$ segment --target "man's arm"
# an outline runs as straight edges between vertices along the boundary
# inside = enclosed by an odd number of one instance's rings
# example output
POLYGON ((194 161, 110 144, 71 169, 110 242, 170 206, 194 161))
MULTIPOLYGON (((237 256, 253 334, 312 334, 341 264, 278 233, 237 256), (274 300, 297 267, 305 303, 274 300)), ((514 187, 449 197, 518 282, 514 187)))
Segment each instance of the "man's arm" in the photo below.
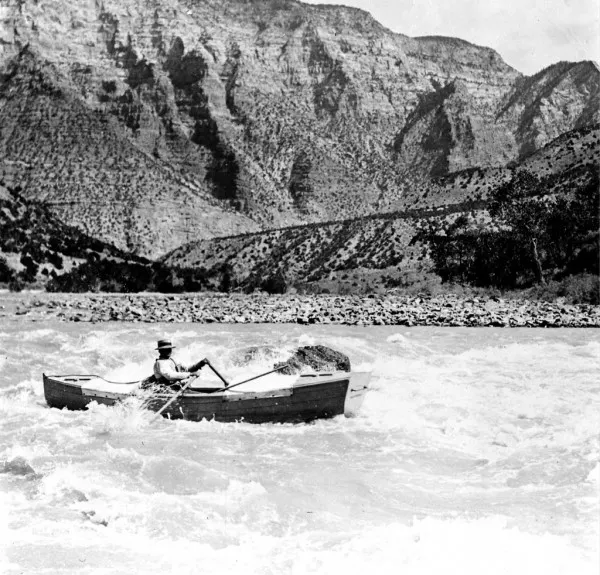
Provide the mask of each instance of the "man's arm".
POLYGON ((177 371, 176 365, 172 359, 157 359, 155 365, 155 374, 157 377, 161 376, 169 381, 178 381, 186 379, 193 374, 188 371, 177 371))
POLYGON ((195 372, 201 369, 206 365, 210 365, 210 363, 208 359, 204 358, 195 364, 191 365, 187 370, 191 372, 195 372))

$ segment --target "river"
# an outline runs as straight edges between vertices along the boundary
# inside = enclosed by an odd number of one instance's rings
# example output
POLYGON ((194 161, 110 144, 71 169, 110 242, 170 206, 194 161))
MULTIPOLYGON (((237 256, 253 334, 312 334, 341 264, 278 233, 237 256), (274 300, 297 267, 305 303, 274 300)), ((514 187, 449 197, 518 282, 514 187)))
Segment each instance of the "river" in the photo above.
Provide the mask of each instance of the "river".
POLYGON ((599 495, 600 331, 588 329, 414 328, 333 326, 15 322, 0 327, 0 572, 10 574, 105 573, 362 574, 372 569, 379 574, 597 574, 599 565, 599 495), (207 357, 234 382, 265 371, 299 345, 324 344, 349 354, 354 369, 372 371, 371 387, 358 417, 323 420, 310 424, 253 424, 156 420, 134 401, 112 408, 95 405, 86 413, 48 409, 43 398, 42 373, 93 373, 128 382, 151 373, 156 339, 171 336, 182 361, 207 357), (255 344, 269 349, 244 366, 244 350, 255 344))

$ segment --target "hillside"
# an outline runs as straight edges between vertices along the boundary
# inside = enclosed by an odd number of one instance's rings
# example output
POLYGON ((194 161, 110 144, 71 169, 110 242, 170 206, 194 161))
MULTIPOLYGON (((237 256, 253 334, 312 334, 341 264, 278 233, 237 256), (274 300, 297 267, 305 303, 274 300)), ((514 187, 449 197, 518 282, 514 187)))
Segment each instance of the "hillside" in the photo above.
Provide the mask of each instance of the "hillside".
MULTIPOLYGON (((504 167, 492 168, 476 168, 459 171, 415 185, 407 195, 408 200, 391 203, 386 206, 386 211, 403 210, 408 204, 411 208, 422 209, 448 208, 453 205, 475 202, 485 202, 493 191, 503 184, 511 180, 516 170, 526 170, 541 178, 547 178, 548 186, 553 187, 553 177, 561 181, 565 186, 569 186, 569 174, 574 174, 587 166, 597 168, 600 164, 600 124, 596 123, 563 134, 523 159, 519 162, 511 162, 504 167)), ((550 188, 547 193, 553 193, 550 188)))
POLYGON ((221 281, 224 273, 228 274, 228 283, 240 289, 268 288, 278 282, 288 286, 313 284, 315 289, 327 288, 338 292, 347 293, 413 283, 435 274, 427 231, 433 227, 450 227, 459 215, 464 214, 484 229, 490 226, 485 201, 503 184, 526 172, 538 178, 546 196, 571 197, 580 191, 597 187, 600 158, 600 125, 565 134, 519 164, 508 168, 459 172, 438 182, 438 192, 420 209, 371 216, 364 218, 269 231, 261 233, 194 242, 173 251, 162 260, 169 266, 202 270, 208 276, 221 281), (462 194, 454 194, 450 203, 442 203, 457 188, 462 194))
POLYGON ((600 120, 598 103, 600 73, 593 63, 560 63, 527 78, 505 64, 493 50, 456 39, 439 37, 410 38, 389 31, 363 11, 339 6, 307 5, 291 0, 229 0, 194 2, 187 0, 76 0, 2 0, 0 14, 0 177, 30 200, 42 200, 61 220, 118 247, 155 258, 186 242, 297 224, 320 222, 461 201, 466 188, 485 197, 485 189, 461 180, 453 187, 437 181, 470 170, 496 169, 501 180, 506 162, 523 160, 561 134, 600 120))
POLYGON ((129 262, 145 265, 149 262, 143 258, 137 257, 87 235, 77 228, 63 224, 42 204, 24 199, 18 191, 6 187, 4 182, 0 181, 0 283, 10 283, 14 288, 23 287, 27 284, 45 284, 52 278, 62 275, 76 268, 86 261, 129 262))

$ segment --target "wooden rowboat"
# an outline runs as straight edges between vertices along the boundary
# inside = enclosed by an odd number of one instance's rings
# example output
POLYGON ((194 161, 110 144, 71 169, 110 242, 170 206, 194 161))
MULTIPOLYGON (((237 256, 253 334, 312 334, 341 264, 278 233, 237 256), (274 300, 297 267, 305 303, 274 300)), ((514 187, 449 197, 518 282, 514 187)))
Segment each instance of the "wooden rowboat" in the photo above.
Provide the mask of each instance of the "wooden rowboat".
MULTIPOLYGON (((215 419, 222 422, 244 421, 254 423, 279 422, 305 422, 320 418, 329 418, 343 414, 349 417, 357 413, 367 391, 370 374, 359 372, 338 372, 303 375, 298 376, 292 386, 264 391, 244 391, 236 389, 214 392, 210 388, 188 389, 162 412, 163 417, 196 421, 215 419)), ((93 401, 109 406, 140 393, 141 381, 125 383, 111 382, 95 375, 59 375, 47 376, 43 374, 45 399, 50 407, 83 410, 93 401)), ((145 400, 144 407, 157 412, 173 397, 173 393, 155 393, 145 400)))

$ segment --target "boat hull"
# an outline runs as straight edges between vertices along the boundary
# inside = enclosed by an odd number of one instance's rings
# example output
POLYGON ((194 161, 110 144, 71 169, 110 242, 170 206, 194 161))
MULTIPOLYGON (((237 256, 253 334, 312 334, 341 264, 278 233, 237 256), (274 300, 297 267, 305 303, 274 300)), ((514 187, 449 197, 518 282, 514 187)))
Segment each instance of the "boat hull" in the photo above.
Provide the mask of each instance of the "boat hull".
MULTIPOLYGON (((282 422, 305 422, 322 418, 329 418, 344 414, 348 416, 356 415, 368 386, 369 374, 340 372, 335 374, 301 375, 291 387, 259 392, 246 392, 234 390, 215 393, 187 391, 162 412, 162 416, 171 419, 183 419, 191 421, 212 420, 226 422, 243 421, 253 423, 282 422)), ((93 375, 49 376, 44 375, 44 393, 49 406, 61 409, 78 410, 87 409, 88 405, 93 402, 110 406, 136 394, 140 388, 140 382, 114 383, 93 375)), ((155 394, 146 399, 144 407, 157 412, 172 398, 173 394, 155 394)))

